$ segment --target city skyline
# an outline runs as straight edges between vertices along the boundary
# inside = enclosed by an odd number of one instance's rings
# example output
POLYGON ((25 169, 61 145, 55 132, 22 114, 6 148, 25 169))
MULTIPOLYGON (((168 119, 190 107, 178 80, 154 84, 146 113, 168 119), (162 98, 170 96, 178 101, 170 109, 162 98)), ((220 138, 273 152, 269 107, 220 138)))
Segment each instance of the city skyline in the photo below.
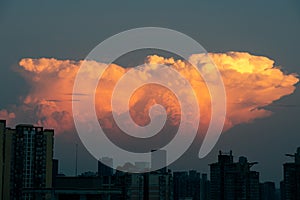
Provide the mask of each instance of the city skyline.
MULTIPOLYGON (((143 173, 148 172, 151 167, 157 168, 155 166, 159 162, 166 163, 166 152, 163 150, 152 150, 151 162, 138 162, 132 163, 128 162, 123 166, 117 166, 113 165, 113 158, 108 157, 104 156, 98 159, 95 159, 95 166, 97 166, 96 170, 92 171, 84 170, 80 173, 76 173, 76 162, 73 167, 75 173, 71 174, 64 174, 63 170, 55 169, 55 173, 65 176, 78 176, 86 174, 92 172, 102 176, 108 176, 112 175, 117 171, 131 172, 132 170, 126 167, 134 167, 134 173, 143 173)), ((17 148, 15 147, 11 147, 11 142, 14 146, 15 144, 13 137, 24 137, 23 133, 27 134, 26 130, 27 132, 34 134, 41 134, 41 133, 46 135, 46 140, 50 140, 51 145, 46 147, 44 145, 43 149, 49 148, 51 149, 46 151, 50 153, 47 159, 51 158, 52 156, 53 162, 58 162, 52 166, 58 167, 59 160, 53 156, 52 151, 55 140, 50 138, 54 136, 55 130, 29 124, 18 124, 13 128, 6 126, 6 121, 1 119, 0 120, 1 134, 5 136, 2 139, 1 144, 4 150, 3 153, 6 154, 5 149, 17 148), (7 144, 4 143, 6 139, 7 144), (4 146, 8 144, 8 147, 4 146)), ((216 164, 215 162, 207 163, 208 169, 215 165, 219 163, 233 164, 234 163, 246 163, 250 166, 249 169, 253 166, 261 164, 258 162, 256 162, 254 157, 254 162, 247 162, 247 155, 234 155, 232 150, 226 151, 218 150, 218 161, 216 164)), ((296 153, 283 153, 286 159, 284 163, 282 163, 282 173, 285 169, 287 170, 293 167, 292 163, 298 163, 299 165, 300 159, 300 145, 296 148, 296 153), (288 157, 292 157, 294 161, 288 158, 288 157)), ((167 167, 156 170, 162 173, 167 173, 167 169, 170 169, 169 166, 163 165, 167 167)), ((279 182, 275 182, 278 189, 280 185, 280 183, 284 178, 285 176, 283 172, 283 179, 279 182)), ((187 171, 194 170, 201 172, 195 168, 189 168, 191 169, 186 169, 187 171)), ((171 170, 177 172, 183 171, 185 170, 171 170)), ((12 159, 12 155, 8 154, 9 159, 12 159)), ((264 180, 264 182, 268 182, 270 180, 264 180)), ((33 151, 32 147, 29 151, 33 151)), ((41 140, 45 140, 42 137, 41 140)), ((75 156, 76 152, 74 150, 75 156)), ((207 172, 204 172, 205 175, 207 172)))
MULTIPOLYGON (((0 118, 8 120, 7 123, 12 127, 18 124, 27 123, 55 129, 54 155, 60 162, 60 172, 70 175, 75 174, 75 150, 78 143, 78 174, 87 171, 97 171, 97 161, 84 147, 74 127, 71 110, 72 98, 71 89, 74 70, 78 65, 95 46, 109 37, 126 30, 142 27, 164 27, 179 31, 195 39, 209 52, 216 64, 225 66, 223 73, 226 87, 229 92, 228 116, 230 120, 212 151, 204 159, 197 159, 203 136, 199 138, 183 156, 169 167, 176 169, 196 168, 202 172, 208 172, 209 168, 208 164, 214 162, 219 150, 232 151, 237 155, 246 156, 251 161, 260 163, 252 168, 261 172, 260 180, 276 182, 276 188, 283 177, 282 163, 288 161, 284 154, 294 152, 299 145, 300 138, 299 129, 299 102, 300 96, 298 80, 299 69, 298 52, 300 29, 300 6, 298 1, 262 1, 241 2, 233 0, 222 2, 193 1, 188 3, 177 1, 127 2, 98 2, 88 3, 77 1, 71 3, 56 1, 40 3, 30 0, 26 2, 14 2, 4 1, 0 3, 0 37, 1 47, 0 88, 2 92, 0 104, 0 118), (251 68, 251 61, 256 71, 269 71, 275 74, 252 73, 252 79, 243 75, 234 75, 251 68), (242 88, 243 83, 247 84, 246 88, 242 88)), ((152 50, 130 52, 117 59, 112 70, 118 75, 131 68, 149 61, 178 66, 181 58, 171 53, 152 50), (170 61, 173 56, 174 62, 170 61)), ((139 120, 139 125, 145 125, 148 118, 133 112, 139 120)), ((149 92, 143 97, 151 97, 155 95, 149 92)), ((203 105, 204 119, 208 116, 203 105)), ((116 76, 107 76, 115 81, 116 76)), ((110 92, 109 86, 103 92, 110 92)), ((79 99, 84 94, 76 94, 79 99)), ((141 152, 145 145, 140 144, 141 152)), ((177 113, 176 108, 171 114, 177 113)))
MULTIPOLYGON (((145 167, 147 163, 138 162, 133 165, 128 164, 122 169, 113 170, 113 159, 108 157, 98 158, 98 172, 86 172, 72 176, 67 176, 58 172, 59 161, 53 157, 53 142, 54 130, 45 129, 28 124, 17 125, 14 129, 7 127, 5 120, 0 120, 0 153, 5 156, 0 158, 0 199, 20 198, 29 199, 38 199, 42 198, 51 199, 89 198, 120 199, 173 199, 188 198, 196 200, 229 200, 233 199, 258 200, 292 200, 300 198, 299 188, 300 184, 300 146, 294 154, 289 153, 285 156, 292 157, 295 161, 282 163, 284 177, 278 188, 274 182, 260 180, 261 173, 251 168, 260 163, 250 161, 244 156, 240 156, 238 160, 234 159, 232 151, 228 152, 219 151, 217 162, 209 163, 210 169, 209 175, 193 169, 176 171, 172 171, 166 167, 149 172, 145 167), (135 168, 135 174, 128 167, 135 168)), ((166 152, 161 150, 152 150, 151 167, 155 167, 158 162, 166 162, 166 152)))

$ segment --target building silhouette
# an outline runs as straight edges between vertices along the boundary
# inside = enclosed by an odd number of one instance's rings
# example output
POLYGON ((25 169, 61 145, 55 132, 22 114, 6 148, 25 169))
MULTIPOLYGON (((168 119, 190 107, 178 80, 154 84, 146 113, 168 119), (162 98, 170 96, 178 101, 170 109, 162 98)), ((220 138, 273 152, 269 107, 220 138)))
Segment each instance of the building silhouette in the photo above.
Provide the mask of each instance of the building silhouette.
POLYGON ((201 177, 200 184, 200 200, 209 200, 210 198, 210 181, 208 179, 207 174, 203 173, 201 177))
POLYGON ((143 173, 130 173, 121 171, 117 171, 113 176, 113 184, 117 187, 121 188, 122 194, 122 199, 135 200, 173 200, 173 177, 170 170, 166 173, 162 173, 158 171, 143 173))
POLYGON ((232 152, 231 150, 230 153, 222 153, 220 150, 218 157, 218 162, 216 163, 210 164, 210 199, 213 200, 259 200, 259 173, 255 171, 251 171, 250 169, 255 163, 249 163, 245 157, 240 157, 238 162, 234 162, 232 152))
POLYGON ((283 164, 284 178, 283 182, 281 184, 281 195, 283 200, 300 200, 300 147, 298 147, 296 153, 292 155, 290 154, 286 154, 286 156, 292 157, 294 158, 294 162, 285 163, 283 164))
POLYGON ((153 172, 144 174, 144 199, 147 200, 166 200, 173 199, 173 177, 170 171, 165 173, 163 172, 155 171, 153 172))
POLYGON ((0 190, 1 199, 20 199, 24 200, 31 199, 47 199, 47 195, 38 196, 32 192, 32 189, 43 188, 52 188, 52 169, 53 147, 53 140, 54 130, 44 129, 41 127, 36 127, 32 125, 17 125, 15 129, 6 128, 6 123, 4 120, 0 120, 0 154, 2 155, 0 161, 0 170, 1 186, 0 190))
POLYGON ((190 170, 189 172, 187 171, 174 172, 173 174, 174 186, 174 198, 175 200, 182 199, 188 199, 199 200, 200 198, 200 181, 201 183, 200 177, 200 173, 195 171, 196 170, 190 170))
POLYGON ((281 200, 300 200, 300 146, 295 154, 285 154, 293 158, 293 162, 283 163, 284 180, 280 183, 280 192, 276 190, 274 182, 259 183, 259 173, 250 169, 256 162, 248 162, 247 157, 239 157, 239 161, 235 161, 232 152, 226 153, 219 151, 218 162, 210 164, 210 181, 207 174, 201 174, 195 170, 172 172, 166 168, 166 150, 151 150, 151 163, 145 162, 127 163, 118 170, 113 170, 113 159, 106 157, 98 159, 98 172, 85 172, 78 176, 67 176, 59 174, 59 161, 53 158, 53 140, 54 130, 25 124, 17 125, 14 129, 6 127, 6 120, 0 120, 0 200, 12 199, 17 200, 61 199, 68 200, 92 199, 139 200, 189 200, 277 200, 281 194, 281 200), (149 172, 149 167, 156 170, 149 172))
POLYGON ((153 170, 157 170, 161 172, 162 173, 166 173, 167 171, 167 154, 166 150, 162 150, 158 149, 160 150, 151 150, 151 169, 153 170))
POLYGON ((98 175, 101 176, 109 176, 113 175, 113 159, 108 157, 102 157, 102 158, 98 160, 98 175))
POLYGON ((273 182, 263 182, 265 183, 260 183, 260 200, 275 200, 276 198, 276 194, 275 183, 273 182))
POLYGON ((82 175, 80 176, 74 176, 70 177, 66 176, 65 177, 61 176, 56 178, 56 184, 54 188, 50 191, 43 191, 46 192, 50 192, 52 199, 65 200, 78 200, 85 199, 83 200, 106 199, 112 199, 117 200, 126 199, 123 193, 121 185, 117 185, 116 181, 114 176, 108 176, 108 179, 104 179, 103 177, 95 176, 86 176, 82 175))
POLYGON ((135 164, 134 164, 138 172, 145 172, 150 170, 150 163, 148 162, 141 161, 139 162, 135 162, 135 164))

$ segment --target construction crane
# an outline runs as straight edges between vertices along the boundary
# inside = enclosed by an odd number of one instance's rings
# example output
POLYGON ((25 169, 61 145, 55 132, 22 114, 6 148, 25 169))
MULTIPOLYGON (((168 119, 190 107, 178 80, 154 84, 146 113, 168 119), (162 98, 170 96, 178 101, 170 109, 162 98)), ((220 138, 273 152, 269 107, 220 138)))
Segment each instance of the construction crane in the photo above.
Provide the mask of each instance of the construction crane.
POLYGON ((257 162, 250 162, 248 163, 249 167, 250 168, 254 165, 259 163, 257 162))

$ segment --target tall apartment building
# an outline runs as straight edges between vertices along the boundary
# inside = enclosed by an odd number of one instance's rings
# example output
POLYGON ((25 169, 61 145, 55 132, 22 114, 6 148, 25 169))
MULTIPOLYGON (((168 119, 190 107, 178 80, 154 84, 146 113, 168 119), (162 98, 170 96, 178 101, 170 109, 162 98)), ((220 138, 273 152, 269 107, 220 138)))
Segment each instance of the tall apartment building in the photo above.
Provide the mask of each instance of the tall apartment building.
POLYGON ((202 174, 200 184, 200 200, 209 200, 210 198, 210 182, 207 177, 207 174, 203 173, 205 174, 202 174))
POLYGON ((98 160, 98 175, 101 176, 112 176, 113 174, 113 159, 108 157, 103 157, 98 160))
POLYGON ((276 200, 276 192, 275 183, 273 182, 263 182, 265 183, 260 183, 260 200, 268 200, 273 199, 271 200, 276 200))
POLYGON ((172 200, 173 198, 173 178, 171 172, 169 172, 163 173, 155 171, 157 172, 147 173, 144 176, 144 194, 146 200, 172 200))
POLYGON ((210 196, 211 200, 254 200, 259 199, 259 173, 255 171, 251 171, 250 169, 255 163, 249 163, 245 157, 240 157, 238 162, 234 162, 232 152, 228 154, 224 154, 220 152, 217 163, 210 164, 210 196))
POLYGON ((187 199, 200 200, 200 184, 201 180, 200 177, 200 173, 194 170, 190 170, 188 173, 187 171, 175 172, 173 173, 174 191, 174 199, 187 199))
POLYGON ((284 179, 282 183, 281 188, 282 199, 285 200, 300 200, 300 147, 298 147, 296 153, 292 155, 290 154, 286 154, 286 156, 292 157, 294 158, 294 162, 284 163, 283 167, 284 173, 284 179))
POLYGON ((0 120, 0 154, 2 155, 0 161, 0 191, 1 199, 20 199, 24 200, 31 199, 43 199, 48 198, 44 195, 37 197, 39 194, 32 193, 33 189, 46 188, 52 188, 52 169, 53 147, 53 139, 54 131, 40 127, 36 127, 32 125, 17 125, 15 129, 6 128, 6 123, 4 120, 0 120))
POLYGON ((123 199, 132 200, 174 200, 173 193, 173 178, 171 172, 162 173, 159 171, 143 173, 131 173, 116 171, 115 178, 115 183, 116 187, 122 188, 123 194, 123 199))
POLYGON ((167 171, 167 152, 166 150, 162 150, 158 149, 160 150, 151 150, 151 169, 156 171, 160 171, 162 173, 166 173, 167 171))

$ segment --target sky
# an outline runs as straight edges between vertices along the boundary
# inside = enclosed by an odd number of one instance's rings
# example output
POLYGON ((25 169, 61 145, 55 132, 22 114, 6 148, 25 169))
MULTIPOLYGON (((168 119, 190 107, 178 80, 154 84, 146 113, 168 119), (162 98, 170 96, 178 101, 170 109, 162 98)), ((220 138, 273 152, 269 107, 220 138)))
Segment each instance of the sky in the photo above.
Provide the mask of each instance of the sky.
MULTIPOLYGON (((14 110, 22 106, 25 97, 34 90, 39 91, 39 87, 34 87, 29 75, 24 72, 20 61, 25 58, 39 59, 44 58, 52 58, 58 60, 69 60, 78 61, 83 60, 86 56, 98 43, 115 34, 133 28, 150 26, 170 28, 186 34, 196 40, 209 52, 213 53, 242 52, 247 52, 251 55, 263 56, 275 62, 285 74, 300 74, 298 57, 300 41, 300 3, 296 1, 230 1, 153 1, 149 2, 133 1, 29 1, 24 2, 12 1, 0 1, 0 55, 1 61, 0 66, 1 94, 0 109, 14 110)), ((266 110, 272 111, 272 115, 267 117, 254 119, 249 123, 239 123, 232 127, 222 134, 217 144, 209 155, 201 160, 189 160, 194 168, 204 172, 208 172, 208 164, 216 161, 219 150, 227 151, 232 150, 236 157, 243 155, 251 161, 260 162, 253 169, 261 171, 261 181, 280 181, 282 177, 282 164, 291 160, 283 155, 287 153, 293 153, 300 144, 299 123, 299 105, 300 95, 298 83, 295 90, 291 90, 283 97, 265 107, 266 110)), ((80 143, 75 131, 71 133, 56 134, 55 139, 55 155, 60 161, 60 171, 70 175, 74 174, 74 156, 75 143, 80 143)), ((79 145, 79 171, 95 170, 96 162, 87 152, 82 145, 79 145)), ((120 65, 126 67, 146 58, 142 57, 133 61, 124 59, 120 65)), ((31 116, 27 116, 18 117, 17 123, 30 123, 31 116)), ((51 97, 55 97, 57 88, 48 88, 54 90, 51 97)), ((185 158, 177 163, 183 163, 185 158)))

